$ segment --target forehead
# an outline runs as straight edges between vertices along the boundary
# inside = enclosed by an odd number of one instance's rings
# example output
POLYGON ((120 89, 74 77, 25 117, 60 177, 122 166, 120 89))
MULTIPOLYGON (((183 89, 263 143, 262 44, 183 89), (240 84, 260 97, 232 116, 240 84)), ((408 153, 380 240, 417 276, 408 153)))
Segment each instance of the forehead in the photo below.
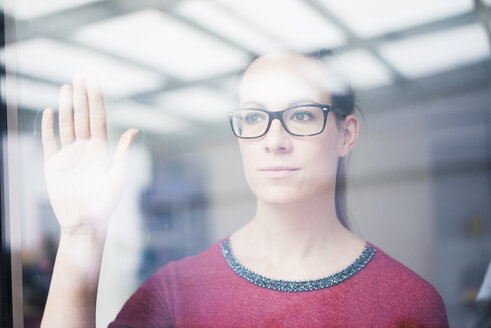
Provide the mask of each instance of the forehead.
POLYGON ((240 101, 241 105, 250 102, 262 104, 269 109, 279 109, 302 102, 330 103, 329 78, 320 63, 310 59, 299 56, 292 55, 288 56, 259 58, 251 65, 244 75, 241 83, 240 92, 240 101))

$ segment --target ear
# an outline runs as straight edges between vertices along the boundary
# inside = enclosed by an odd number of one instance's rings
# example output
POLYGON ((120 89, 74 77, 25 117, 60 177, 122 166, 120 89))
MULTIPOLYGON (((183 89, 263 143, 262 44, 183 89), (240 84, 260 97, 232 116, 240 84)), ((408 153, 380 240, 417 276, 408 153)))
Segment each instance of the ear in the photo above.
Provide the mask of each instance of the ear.
POLYGON ((358 137, 359 129, 360 124, 357 116, 350 114, 344 120, 340 122, 339 135, 339 139, 338 156, 343 157, 347 156, 353 148, 355 144, 358 137))

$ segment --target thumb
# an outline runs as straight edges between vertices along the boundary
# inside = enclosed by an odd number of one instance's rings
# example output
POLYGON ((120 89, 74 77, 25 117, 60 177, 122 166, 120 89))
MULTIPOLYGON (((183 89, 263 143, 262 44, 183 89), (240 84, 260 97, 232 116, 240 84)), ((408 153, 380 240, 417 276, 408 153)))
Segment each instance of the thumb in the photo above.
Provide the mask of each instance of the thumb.
POLYGON ((128 151, 136 136, 139 130, 133 129, 127 129, 121 136, 118 142, 117 148, 112 167, 110 171, 110 175, 114 181, 120 181, 126 174, 128 167, 128 151))
POLYGON ((116 152, 112 166, 108 173, 109 185, 108 193, 112 198, 110 203, 114 206, 111 210, 113 212, 120 198, 126 183, 127 177, 129 160, 128 151, 138 132, 136 129, 127 129, 121 136, 118 142, 116 152))
POLYGON ((128 150, 131 146, 139 130, 135 129, 131 128, 131 129, 126 130, 121 136, 118 142, 118 143, 114 160, 114 164, 116 165, 122 161, 124 161, 128 150))

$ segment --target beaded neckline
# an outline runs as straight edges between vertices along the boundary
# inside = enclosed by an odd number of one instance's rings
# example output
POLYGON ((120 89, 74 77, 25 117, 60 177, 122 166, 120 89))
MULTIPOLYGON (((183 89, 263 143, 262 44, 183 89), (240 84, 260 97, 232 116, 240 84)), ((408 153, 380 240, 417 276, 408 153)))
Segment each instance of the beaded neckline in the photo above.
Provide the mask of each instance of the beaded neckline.
POLYGON ((228 239, 220 244, 222 253, 227 263, 234 272, 243 278, 260 287, 266 288, 279 291, 292 292, 312 291, 322 289, 341 283, 363 269, 372 258, 376 251, 373 247, 367 244, 359 257, 355 259, 352 263, 343 270, 323 278, 313 280, 297 281, 277 280, 260 275, 248 269, 237 260, 232 251, 230 240, 228 239))

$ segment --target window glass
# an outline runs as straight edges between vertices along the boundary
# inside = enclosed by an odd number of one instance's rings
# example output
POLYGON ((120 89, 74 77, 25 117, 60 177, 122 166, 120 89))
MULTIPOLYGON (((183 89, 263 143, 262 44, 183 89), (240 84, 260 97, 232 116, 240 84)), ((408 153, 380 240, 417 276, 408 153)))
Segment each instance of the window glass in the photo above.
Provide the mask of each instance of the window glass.
MULTIPOLYGON (((72 83, 74 76, 96 82, 103 92, 107 118, 108 143, 112 161, 120 136, 131 127, 139 130, 130 151, 126 184, 110 220, 101 271, 97 305, 97 326, 106 327, 116 316, 125 302, 144 281, 170 262, 199 253, 248 223, 255 216, 257 199, 246 181, 239 147, 226 114, 241 107, 239 93, 241 74, 258 55, 287 51, 318 56, 335 78, 329 81, 330 87, 343 89, 348 83, 354 90, 361 126, 357 145, 347 160, 347 205, 350 229, 364 240, 369 241, 431 283, 444 299, 450 327, 489 322, 490 290, 483 287, 486 271, 490 279, 491 241, 491 133, 489 17, 490 7, 475 1, 475 8, 462 2, 448 15, 434 15, 429 12, 446 13, 447 4, 438 2, 443 10, 431 9, 422 21, 411 1, 399 1, 407 13, 398 11, 395 5, 378 1, 375 9, 340 5, 325 1, 168 1, 144 2, 88 0, 72 1, 6 1, 1 11, 11 20, 15 38, 2 46, 2 103, 6 105, 6 81, 13 83, 9 131, 2 134, 4 163, 17 164, 14 171, 2 170, 3 191, 18 192, 19 203, 6 204, 18 210, 20 226, 14 239, 21 241, 22 253, 12 255, 22 262, 22 290, 13 290, 21 298, 24 327, 38 327, 43 314, 61 231, 49 199, 46 182, 41 129, 43 110, 52 107, 59 147, 59 87, 72 83), (16 144, 6 144, 7 139, 19 136, 16 144), (402 17, 403 26, 394 23, 394 17, 402 17), (377 20, 360 19, 360 14, 377 20)), ((2 226, 17 219, 2 212, 2 226)), ((274 110, 264 105, 258 109, 274 110)))

